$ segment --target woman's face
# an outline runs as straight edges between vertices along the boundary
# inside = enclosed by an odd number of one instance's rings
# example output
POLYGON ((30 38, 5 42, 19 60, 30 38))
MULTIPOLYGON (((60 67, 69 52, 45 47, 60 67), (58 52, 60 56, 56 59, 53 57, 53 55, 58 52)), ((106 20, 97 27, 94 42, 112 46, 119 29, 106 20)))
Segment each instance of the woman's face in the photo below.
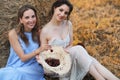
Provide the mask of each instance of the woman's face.
POLYGON ((24 26, 25 31, 29 31, 28 32, 32 30, 36 24, 36 16, 33 10, 31 9, 26 10, 23 14, 23 16, 24 17, 20 18, 20 21, 24 26))
POLYGON ((69 7, 65 4, 64 4, 60 6, 55 8, 54 11, 54 16, 55 16, 57 21, 61 21, 67 19, 69 12, 69 7))

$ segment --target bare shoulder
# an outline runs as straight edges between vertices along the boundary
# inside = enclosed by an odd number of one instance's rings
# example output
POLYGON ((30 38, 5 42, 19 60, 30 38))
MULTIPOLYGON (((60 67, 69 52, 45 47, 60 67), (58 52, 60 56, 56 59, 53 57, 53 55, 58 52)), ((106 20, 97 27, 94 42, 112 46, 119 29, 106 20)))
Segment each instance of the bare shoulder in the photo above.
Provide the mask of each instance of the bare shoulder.
POLYGON ((9 38, 14 37, 14 38, 17 37, 17 33, 16 33, 15 29, 13 29, 8 32, 8 36, 9 38))
POLYGON ((66 24, 67 25, 70 32, 72 33, 73 32, 72 23, 70 20, 65 20, 66 24))
POLYGON ((43 34, 47 34, 49 30, 49 24, 47 24, 43 26, 41 33, 43 34))
POLYGON ((66 23, 66 25, 71 27, 72 26, 72 22, 69 20, 64 20, 64 23, 66 23))
POLYGON ((68 21, 68 25, 71 27, 72 27, 72 23, 69 19, 68 21))

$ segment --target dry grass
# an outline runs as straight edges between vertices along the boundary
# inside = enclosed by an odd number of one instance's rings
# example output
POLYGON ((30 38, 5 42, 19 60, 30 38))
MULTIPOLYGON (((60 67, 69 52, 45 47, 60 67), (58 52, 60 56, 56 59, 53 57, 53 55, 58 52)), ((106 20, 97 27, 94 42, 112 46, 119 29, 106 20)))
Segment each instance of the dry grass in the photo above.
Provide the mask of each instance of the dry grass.
POLYGON ((117 76, 120 77, 120 41, 120 13, 120 5, 116 3, 120 3, 120 1, 118 0, 111 1, 109 0, 83 0, 78 1, 76 0, 71 0, 74 6, 74 11, 72 12, 71 19, 73 24, 74 34, 74 40, 73 44, 75 45, 78 43, 83 43, 88 51, 90 55, 91 55, 97 59, 98 59, 99 62, 105 66, 117 76))

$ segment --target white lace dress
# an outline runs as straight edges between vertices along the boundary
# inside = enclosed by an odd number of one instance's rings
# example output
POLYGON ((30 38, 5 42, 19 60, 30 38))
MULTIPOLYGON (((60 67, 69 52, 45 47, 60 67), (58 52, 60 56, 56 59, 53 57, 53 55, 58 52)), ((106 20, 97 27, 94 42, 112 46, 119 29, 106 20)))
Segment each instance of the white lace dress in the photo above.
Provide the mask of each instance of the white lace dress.
MULTIPOLYGON (((92 57, 91 57, 83 47, 79 45, 75 46, 68 48, 68 52, 70 53, 72 60, 72 67, 69 74, 65 75, 67 76, 63 78, 60 78, 60 80, 82 80, 87 73, 89 69, 89 67, 92 61, 94 60, 97 61, 92 57)), ((64 40, 63 38, 63 40, 57 37, 52 38, 48 43, 51 45, 56 45, 65 47, 69 44, 70 40, 70 38, 69 33, 64 40)))

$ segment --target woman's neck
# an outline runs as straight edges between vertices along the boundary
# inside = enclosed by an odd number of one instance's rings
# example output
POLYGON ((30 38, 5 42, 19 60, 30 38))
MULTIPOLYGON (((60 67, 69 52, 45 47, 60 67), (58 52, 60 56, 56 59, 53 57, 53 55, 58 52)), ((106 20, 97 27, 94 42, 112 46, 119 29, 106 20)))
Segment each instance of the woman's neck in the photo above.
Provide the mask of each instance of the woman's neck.
POLYGON ((24 31, 27 32, 31 32, 32 30, 33 29, 25 28, 24 27, 24 31))
POLYGON ((62 26, 60 25, 64 22, 61 21, 58 21, 52 18, 50 22, 52 25, 60 27, 58 26, 62 26))

